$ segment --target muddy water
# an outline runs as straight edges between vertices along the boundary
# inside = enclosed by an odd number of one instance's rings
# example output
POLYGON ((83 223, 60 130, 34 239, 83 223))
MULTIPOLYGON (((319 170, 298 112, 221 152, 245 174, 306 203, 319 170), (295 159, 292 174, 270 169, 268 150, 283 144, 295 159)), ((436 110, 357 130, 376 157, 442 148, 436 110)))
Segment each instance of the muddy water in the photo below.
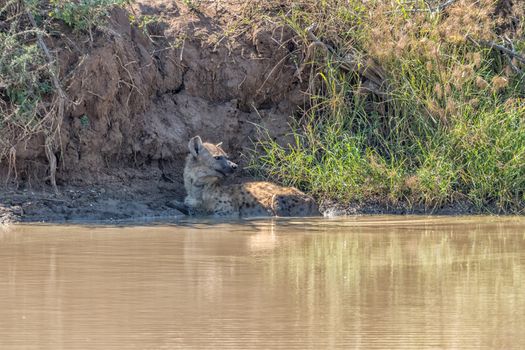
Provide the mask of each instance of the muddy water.
POLYGON ((525 348, 525 219, 363 217, 354 219, 274 220, 256 220, 239 223, 181 222, 173 225, 138 227, 16 226, 0 230, 0 349, 283 349, 358 348, 362 349, 487 348, 525 348))

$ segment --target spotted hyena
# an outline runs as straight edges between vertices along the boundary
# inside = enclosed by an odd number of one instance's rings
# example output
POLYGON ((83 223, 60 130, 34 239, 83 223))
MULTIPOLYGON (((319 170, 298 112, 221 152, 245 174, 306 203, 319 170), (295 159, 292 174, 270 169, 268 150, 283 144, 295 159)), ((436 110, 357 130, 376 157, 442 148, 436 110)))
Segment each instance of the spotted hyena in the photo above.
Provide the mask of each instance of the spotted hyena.
POLYGON ((209 143, 203 143, 200 137, 196 136, 191 139, 188 145, 190 153, 187 157, 184 172, 184 183, 187 194, 184 204, 190 214, 224 216, 314 216, 319 215, 319 209, 313 198, 295 188, 279 186, 275 184, 261 181, 227 185, 223 184, 224 179, 235 172, 238 166, 230 160, 220 145, 216 145, 209 143))

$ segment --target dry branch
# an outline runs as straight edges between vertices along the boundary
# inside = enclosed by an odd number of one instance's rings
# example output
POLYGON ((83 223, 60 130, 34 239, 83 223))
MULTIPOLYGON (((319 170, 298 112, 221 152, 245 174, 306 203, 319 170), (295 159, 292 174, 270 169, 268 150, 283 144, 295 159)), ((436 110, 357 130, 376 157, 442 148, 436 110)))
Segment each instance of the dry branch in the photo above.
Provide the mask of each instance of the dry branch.
POLYGON ((330 53, 336 56, 337 61, 340 63, 340 68, 347 72, 354 72, 371 82, 371 92, 381 95, 384 94, 385 80, 385 75, 381 67, 372 60, 370 59, 364 64, 357 59, 356 58, 356 52, 346 54, 345 56, 341 57, 332 46, 324 43, 314 34, 314 30, 317 28, 317 24, 315 23, 305 29, 308 38, 311 42, 308 46, 305 58, 296 73, 296 76, 300 77, 307 64, 311 64, 312 57, 319 48, 327 53, 326 54, 330 53))
MULTIPOLYGON (((523 74, 523 71, 519 68, 517 66, 514 62, 513 58, 509 56, 508 57, 509 64, 514 72, 514 73, 519 74, 523 74)), ((514 45, 512 41, 509 37, 505 35, 504 38, 504 39, 513 51, 515 51, 515 49, 514 45)))
POLYGON ((468 39, 475 44, 479 46, 482 46, 494 49, 499 51, 515 59, 524 64, 525 64, 525 56, 524 56, 516 51, 491 41, 480 40, 478 41, 475 40, 469 36, 468 39))
POLYGON ((444 10, 455 2, 457 0, 448 0, 438 5, 436 9, 436 12, 440 12, 444 10))
MULTIPOLYGON (((60 84, 58 78, 53 70, 50 68, 50 73, 54 87, 56 90, 57 96, 54 103, 57 108, 55 116, 51 116, 51 123, 49 131, 45 133, 45 152, 49 165, 50 177, 50 181, 55 193, 59 194, 56 182, 57 158, 56 160, 55 152, 56 148, 55 139, 58 139, 61 125, 63 119, 66 101, 67 97, 60 84)), ((44 53, 50 65, 52 65, 54 61, 47 46, 44 41, 41 33, 37 30, 37 43, 44 53)), ((32 14, 28 11, 26 11, 27 16, 31 24, 35 29, 38 28, 35 20, 32 14)))

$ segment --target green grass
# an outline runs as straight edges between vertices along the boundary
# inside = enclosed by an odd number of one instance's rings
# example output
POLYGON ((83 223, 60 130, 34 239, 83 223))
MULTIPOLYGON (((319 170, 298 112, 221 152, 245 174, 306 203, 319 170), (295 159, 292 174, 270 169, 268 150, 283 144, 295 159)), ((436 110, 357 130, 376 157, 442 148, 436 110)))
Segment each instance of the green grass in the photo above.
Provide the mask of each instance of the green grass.
POLYGON ((69 26, 77 30, 90 30, 98 25, 102 24, 109 15, 109 10, 116 6, 121 7, 130 3, 130 0, 83 0, 75 1, 49 0, 51 8, 49 12, 49 16, 54 19, 61 20, 69 26))
MULTIPOLYGON (((295 29, 307 46, 302 29, 313 23, 320 23, 317 35, 320 39, 335 46, 335 53, 316 65, 315 77, 317 84, 310 103, 291 128, 295 143, 283 146, 264 136, 255 149, 263 154, 253 158, 252 168, 285 184, 297 186, 321 199, 345 203, 374 201, 387 205, 424 206, 429 209, 459 202, 469 202, 481 211, 523 212, 525 205, 525 76, 512 72, 506 58, 499 53, 476 45, 466 39, 498 41, 492 8, 487 1, 476 4, 472 1, 461 1, 447 9, 447 13, 413 12, 414 8, 378 2, 370 4, 357 0, 351 2, 332 0, 305 7, 292 6, 283 11, 283 21, 295 29), (363 57, 371 58, 383 68, 388 88, 384 89, 386 96, 363 93, 359 85, 365 80, 355 72, 345 72, 341 66, 341 57, 358 47, 363 57)), ((521 27, 514 35, 515 47, 523 47, 524 39, 521 27)))

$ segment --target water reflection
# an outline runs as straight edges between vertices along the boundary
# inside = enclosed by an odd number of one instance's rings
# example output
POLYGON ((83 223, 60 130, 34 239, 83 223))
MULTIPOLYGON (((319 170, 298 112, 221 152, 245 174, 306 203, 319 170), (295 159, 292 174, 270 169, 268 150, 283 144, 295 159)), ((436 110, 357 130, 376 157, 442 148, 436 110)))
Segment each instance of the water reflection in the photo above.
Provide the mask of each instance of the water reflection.
POLYGON ((385 348, 434 347, 457 348, 520 348, 525 344, 521 329, 525 325, 524 268, 524 228, 502 223, 492 224, 457 225, 430 224, 393 226, 388 229, 374 226, 353 228, 351 235, 346 232, 331 234, 332 228, 322 230, 326 234, 310 236, 306 241, 286 244, 269 259, 266 273, 274 284, 288 281, 286 290, 292 291, 294 300, 300 300, 301 309, 308 317, 310 330, 337 333, 339 339, 347 337, 363 344, 363 349, 375 346, 385 348))
POLYGON ((525 325, 525 220, 486 218, 433 218, 366 217, 341 220, 257 220, 235 223, 191 222, 170 226, 102 228, 35 226, 16 226, 0 233, 0 349, 232 349, 269 348, 276 349, 363 348, 415 349, 430 348, 523 348, 525 340, 522 330, 525 325))

